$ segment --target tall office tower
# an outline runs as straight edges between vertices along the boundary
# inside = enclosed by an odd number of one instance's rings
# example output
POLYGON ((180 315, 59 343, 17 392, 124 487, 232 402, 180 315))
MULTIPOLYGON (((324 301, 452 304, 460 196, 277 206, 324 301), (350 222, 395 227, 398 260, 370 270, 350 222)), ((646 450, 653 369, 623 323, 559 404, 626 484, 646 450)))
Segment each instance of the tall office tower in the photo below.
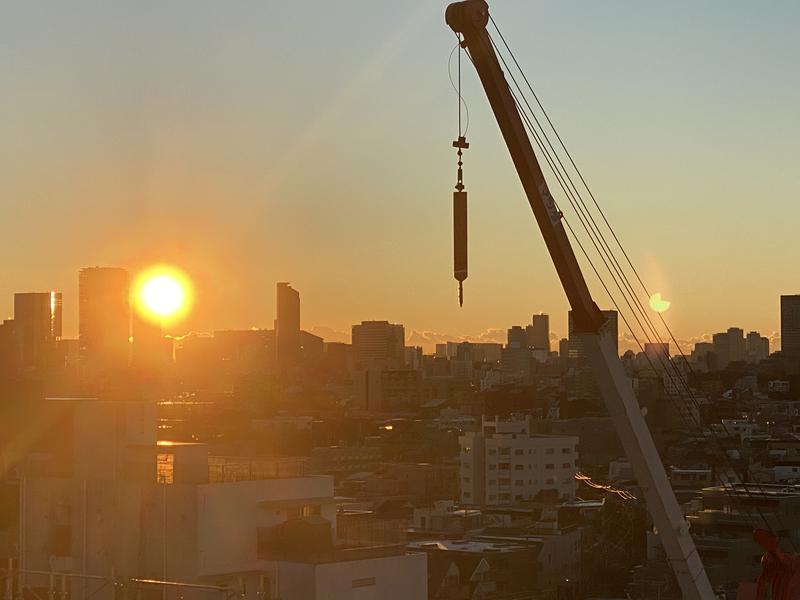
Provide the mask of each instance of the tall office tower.
POLYGON ((781 349, 784 354, 788 354, 800 356, 800 295, 782 295, 780 303, 781 305, 781 349))
POLYGON ((768 358, 769 356, 769 339, 760 335, 760 332, 752 331, 747 334, 746 341, 746 349, 747 361, 753 363, 757 363, 768 358))
POLYGON ((513 326, 507 330, 507 347, 512 348, 526 348, 528 347, 526 330, 520 326, 513 326))
POLYGON ((528 346, 532 348, 546 350, 549 354, 550 350, 550 344, 549 315, 545 314, 536 314, 532 316, 532 324, 526 328, 526 332, 528 340, 528 346))
POLYGON ((33 293, 15 293, 14 298, 14 312, 16 351, 19 367, 23 369, 31 369, 43 367, 48 362, 48 358, 54 358, 56 342, 62 337, 62 294, 58 292, 37 292, 33 293))
MULTIPOLYGON (((586 359, 582 341, 574 328, 573 317, 571 309, 568 313, 568 329, 569 347, 568 352, 570 358, 586 359)), ((618 329, 618 313, 614 310, 602 310, 602 314, 608 320, 604 326, 610 333, 613 341, 615 354, 619 356, 618 329)))
POLYGON ((130 324, 130 280, 128 272, 123 268, 101 267, 81 268, 79 275, 79 342, 82 358, 86 364, 93 368, 106 369, 118 369, 127 366, 129 352, 130 324))
POLYGON ((404 364, 405 333, 403 324, 392 324, 387 321, 363 321, 360 325, 352 325, 352 345, 354 350, 356 361, 362 367, 367 365, 381 363, 387 366, 399 367, 404 364))
POLYGON ((278 363, 285 365, 295 364, 299 358, 301 345, 300 330, 300 296, 298 291, 294 290, 288 282, 279 282, 277 286, 277 317, 275 323, 275 338, 276 358, 278 363))
POLYGON ((567 358, 569 353, 569 341, 566 337, 559 340, 559 358, 567 358))

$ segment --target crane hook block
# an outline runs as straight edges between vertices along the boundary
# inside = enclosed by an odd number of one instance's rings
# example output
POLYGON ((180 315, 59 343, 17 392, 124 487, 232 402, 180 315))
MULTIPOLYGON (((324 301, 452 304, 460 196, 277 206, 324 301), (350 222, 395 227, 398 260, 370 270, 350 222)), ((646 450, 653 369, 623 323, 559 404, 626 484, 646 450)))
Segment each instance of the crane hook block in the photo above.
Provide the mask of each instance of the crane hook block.
POLYGON ((454 266, 454 277, 459 283, 459 304, 463 306, 463 281, 468 277, 467 225, 467 191, 454 191, 453 196, 454 266))

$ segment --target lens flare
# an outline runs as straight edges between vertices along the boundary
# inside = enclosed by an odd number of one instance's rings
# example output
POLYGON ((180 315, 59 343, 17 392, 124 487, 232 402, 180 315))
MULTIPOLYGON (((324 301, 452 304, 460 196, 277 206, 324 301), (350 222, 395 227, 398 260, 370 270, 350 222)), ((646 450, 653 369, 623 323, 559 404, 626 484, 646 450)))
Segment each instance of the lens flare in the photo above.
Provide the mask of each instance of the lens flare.
POLYGON ((671 306, 671 302, 665 299, 663 299, 661 293, 657 292, 652 295, 649 299, 650 308, 654 311, 658 313, 663 313, 667 311, 671 306))
POLYGON ((142 317, 159 322, 178 319, 188 311, 191 300, 191 286, 187 277, 182 273, 173 267, 157 266, 147 270, 138 277, 135 287, 135 304, 137 311, 142 317))

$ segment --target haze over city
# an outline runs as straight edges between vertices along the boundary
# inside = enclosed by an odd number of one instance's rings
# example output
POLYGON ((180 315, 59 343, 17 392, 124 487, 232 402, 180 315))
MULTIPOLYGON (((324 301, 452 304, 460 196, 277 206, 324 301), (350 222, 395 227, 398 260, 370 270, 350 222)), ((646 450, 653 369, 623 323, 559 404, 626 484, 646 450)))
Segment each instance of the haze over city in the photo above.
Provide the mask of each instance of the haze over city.
MULTIPOLYGON (((304 293, 303 325, 347 333, 351 323, 369 317, 405 322, 409 330, 476 339, 539 310, 553 315, 553 330, 565 336, 567 307, 475 75, 464 73, 464 96, 471 113, 466 179, 471 195, 471 275, 464 309, 454 311, 448 233, 455 95, 446 76, 453 37, 441 34, 443 2, 434 11, 429 2, 234 4, 222 11, 212 2, 182 2, 134 7, 94 2, 44 6, 9 1, 0 8, 2 110, 0 227, 4 276, 0 282, 0 314, 11 316, 11 292, 51 287, 65 291, 64 335, 77 334, 77 268, 93 264, 122 266, 135 273, 155 262, 176 265, 190 276, 198 291, 195 309, 169 333, 270 326, 274 310, 273 281, 292 280, 304 293)), ((768 12, 749 3, 589 4, 515 1, 494 7, 557 124, 647 281, 674 303, 666 316, 681 339, 697 338, 733 324, 772 336, 778 329, 778 297, 795 271, 798 184, 791 163, 798 149, 798 71, 792 65, 800 45, 793 28, 800 10, 795 3, 775 3, 768 12)))

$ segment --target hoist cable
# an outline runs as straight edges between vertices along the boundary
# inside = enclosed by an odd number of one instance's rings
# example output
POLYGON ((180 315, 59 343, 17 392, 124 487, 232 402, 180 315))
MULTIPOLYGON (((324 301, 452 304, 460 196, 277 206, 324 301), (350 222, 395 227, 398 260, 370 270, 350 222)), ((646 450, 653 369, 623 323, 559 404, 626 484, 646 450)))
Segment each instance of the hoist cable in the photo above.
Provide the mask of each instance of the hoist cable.
MULTIPOLYGON (((596 250, 601 257, 607 269, 614 280, 624 299, 639 326, 645 334, 648 339, 647 330, 642 324, 631 305, 628 299, 629 294, 633 295, 634 303, 638 306, 640 314, 644 311, 640 303, 636 301, 636 298, 631 285, 620 266, 609 245, 604 239, 596 223, 592 217, 590 212, 580 196, 580 194, 571 179, 563 163, 547 137, 543 127, 536 117, 534 112, 525 98, 524 94, 515 79, 503 57, 496 45, 490 37, 493 46, 497 51, 497 55, 500 57, 518 89, 535 120, 541 130, 542 134, 564 172, 564 176, 555 166, 555 161, 551 158, 549 153, 537 134, 534 127, 516 96, 510 88, 508 89, 511 91, 520 114, 526 116, 528 128, 534 137, 540 149, 548 162, 551 169, 556 176, 562 189, 569 199, 571 204, 578 215, 580 221, 591 240, 596 250), (613 264, 615 264, 615 270, 621 275, 625 282, 625 286, 628 293, 624 290, 615 276, 604 256, 610 255, 613 259, 613 264), (576 206, 573 201, 575 195, 579 198, 588 217, 594 225, 594 229, 588 226, 584 220, 583 216, 585 213, 576 206), (564 179, 568 180, 572 185, 572 187, 576 194, 574 195, 565 184, 564 179), (599 248, 595 239, 595 235, 599 236, 601 240, 599 248), (601 248, 606 251, 601 253, 601 248)), ((588 254, 569 223, 567 224, 572 234, 590 265, 606 291, 610 298, 617 308, 618 312, 622 317, 627 327, 645 356, 653 371, 659 373, 649 356, 645 353, 641 343, 634 332, 623 311, 619 310, 619 306, 602 278, 592 262, 589 258, 588 254)), ((670 366, 677 370, 677 366, 667 359, 668 366, 664 364, 664 359, 660 352, 657 356, 667 377, 672 381, 675 386, 675 378, 670 374, 669 367, 670 366)), ((678 372, 680 382, 685 386, 691 401, 695 404, 695 408, 699 410, 699 406, 694 398, 694 394, 680 372, 678 372)), ((531 90, 533 90, 525 75, 519 67, 519 63, 513 55, 504 39, 503 40, 505 45, 511 55, 520 72, 531 90)), ((645 311, 643 315, 651 330, 653 330, 660 342, 660 336, 645 311)), ((548 122, 554 130, 558 138, 562 145, 566 150, 564 143, 553 126, 551 120, 547 117, 548 122)), ((758 509, 762 519, 768 528, 773 529, 759 508, 758 509)), ((720 480, 723 484, 723 490, 727 495, 727 482, 720 480)), ((704 433, 701 423, 696 423, 700 433, 704 433)), ((679 417, 686 423, 683 412, 679 410, 679 417)), ((745 492, 752 498, 746 483, 744 485, 745 492)), ((694 416, 690 409, 686 411, 694 420, 694 416)), ((729 465, 735 474, 737 469, 733 465, 729 465)), ((615 234, 615 238, 618 244, 620 243, 615 234)), ((541 105, 537 96, 537 104, 541 105)), ((574 161, 569 157, 574 167, 574 161)), ((581 178, 585 186, 585 179, 581 178)), ((498 32, 502 39, 502 33, 498 32)), ((597 201, 592 197, 596 205, 597 201)), ((630 261, 626 252, 626 258, 630 261)), ((715 435, 712 429, 711 434, 715 435)), ((737 495, 736 500, 740 500, 737 495)), ((603 216, 607 223, 605 215, 603 216)), ((727 458, 727 454, 723 455, 727 458)), ((749 514, 750 511, 745 511, 749 514)), ((684 409, 686 407, 684 402, 684 409)))

